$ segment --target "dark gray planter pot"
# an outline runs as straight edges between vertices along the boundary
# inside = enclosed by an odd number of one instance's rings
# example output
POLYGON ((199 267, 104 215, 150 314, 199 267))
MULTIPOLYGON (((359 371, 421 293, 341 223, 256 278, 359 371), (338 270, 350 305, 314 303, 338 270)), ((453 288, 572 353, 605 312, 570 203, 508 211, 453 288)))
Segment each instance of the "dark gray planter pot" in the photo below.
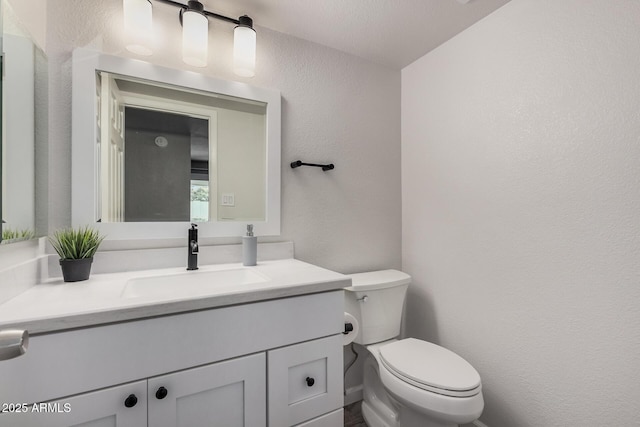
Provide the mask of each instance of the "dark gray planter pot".
POLYGON ((60 259, 60 263, 62 271, 64 282, 75 282, 89 279, 93 258, 85 258, 83 259, 60 259))

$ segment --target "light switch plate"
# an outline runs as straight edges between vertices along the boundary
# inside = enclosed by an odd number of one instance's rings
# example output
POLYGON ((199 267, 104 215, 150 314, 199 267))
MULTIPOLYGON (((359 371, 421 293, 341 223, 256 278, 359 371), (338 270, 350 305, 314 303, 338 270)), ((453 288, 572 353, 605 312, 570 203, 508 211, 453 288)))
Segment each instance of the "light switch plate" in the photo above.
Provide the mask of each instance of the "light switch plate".
POLYGON ((234 193, 222 193, 221 198, 221 205, 224 206, 235 206, 235 198, 234 193))

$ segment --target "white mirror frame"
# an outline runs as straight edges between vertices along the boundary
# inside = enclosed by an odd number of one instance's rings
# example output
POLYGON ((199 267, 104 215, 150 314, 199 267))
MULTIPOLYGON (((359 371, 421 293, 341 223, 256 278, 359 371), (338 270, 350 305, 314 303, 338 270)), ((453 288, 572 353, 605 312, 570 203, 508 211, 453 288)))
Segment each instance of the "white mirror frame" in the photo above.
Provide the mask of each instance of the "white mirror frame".
MULTIPOLYGON (((281 139, 281 99, 279 91, 254 87, 244 83, 222 80, 189 71, 172 69, 137 60, 112 56, 85 49, 77 49, 73 51, 72 76, 72 223, 74 227, 89 225, 95 227, 110 240, 161 239, 186 238, 190 222, 140 222, 96 223, 96 207, 98 180, 95 168, 97 132, 96 121, 98 105, 96 99, 96 70, 203 91, 263 102, 267 104, 266 133, 266 196, 265 221, 252 221, 256 236, 280 235, 281 139)), ((247 222, 215 221, 198 223, 200 237, 224 237, 245 235, 247 222)))

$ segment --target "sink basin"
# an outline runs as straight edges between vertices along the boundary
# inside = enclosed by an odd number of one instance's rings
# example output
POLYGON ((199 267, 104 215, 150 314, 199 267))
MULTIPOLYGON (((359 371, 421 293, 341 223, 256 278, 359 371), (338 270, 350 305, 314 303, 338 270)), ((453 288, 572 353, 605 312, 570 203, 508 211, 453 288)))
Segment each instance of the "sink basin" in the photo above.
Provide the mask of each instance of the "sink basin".
POLYGON ((269 279, 261 274, 249 268, 237 268, 222 270, 186 272, 172 275, 154 276, 134 278, 127 281, 122 296, 124 298, 151 297, 163 297, 184 295, 190 297, 194 296, 212 294, 218 291, 233 289, 239 286, 269 281, 269 279))

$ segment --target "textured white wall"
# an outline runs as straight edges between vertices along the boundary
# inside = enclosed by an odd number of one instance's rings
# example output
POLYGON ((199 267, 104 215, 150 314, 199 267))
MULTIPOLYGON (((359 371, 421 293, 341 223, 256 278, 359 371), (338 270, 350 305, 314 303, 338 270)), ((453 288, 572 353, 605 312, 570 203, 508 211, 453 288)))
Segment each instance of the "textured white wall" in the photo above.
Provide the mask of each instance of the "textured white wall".
MULTIPOLYGON (((2 0, 2 8, 3 18, 8 13, 13 14, 12 19, 17 19, 22 29, 26 32, 25 36, 30 36, 36 45, 42 50, 46 50, 46 24, 47 2, 39 0, 2 0), (11 8, 10 12, 7 7, 11 8)), ((6 25, 2 31, 7 32, 6 25)))
POLYGON ((486 404, 482 420, 492 427, 637 425, 640 411, 640 265, 640 2, 633 0, 513 0, 498 11, 404 69, 402 75, 403 268, 415 278, 408 299, 408 333, 449 347, 470 361, 482 375, 486 404))
MULTIPOLYGON (((251 80, 238 77, 231 73, 232 24, 210 21, 210 66, 199 71, 212 76, 280 90, 283 102, 282 121, 282 234, 280 240, 294 240, 297 258, 342 272, 351 272, 400 266, 401 207, 400 184, 400 71, 379 66, 341 52, 258 27, 257 76, 251 80), (298 159, 310 162, 335 162, 336 170, 327 173, 315 168, 290 169, 289 163, 298 159)), ((50 63, 50 88, 48 206, 49 229, 70 224, 71 114, 71 90, 70 57, 74 47, 90 47, 111 54, 134 57, 123 48, 121 0, 49 0, 47 11, 47 47, 50 63)), ((154 2, 155 52, 147 61, 175 68, 188 68, 180 59, 180 26, 175 8, 154 2)), ((254 16, 258 25, 260 16, 254 16)))

